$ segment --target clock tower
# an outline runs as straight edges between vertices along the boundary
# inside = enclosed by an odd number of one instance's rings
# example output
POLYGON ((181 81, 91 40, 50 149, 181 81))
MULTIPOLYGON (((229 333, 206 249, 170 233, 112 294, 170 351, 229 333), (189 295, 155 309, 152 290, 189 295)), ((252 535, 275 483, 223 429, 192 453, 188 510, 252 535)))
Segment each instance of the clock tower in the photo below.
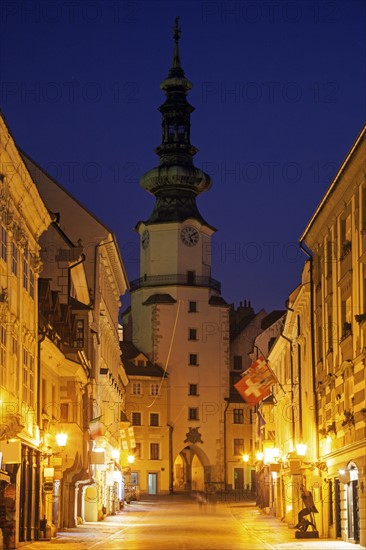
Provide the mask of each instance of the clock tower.
MULTIPOLYGON (((166 406, 167 432, 170 461, 168 478, 161 476, 160 491, 171 490, 204 490, 208 483, 224 482, 225 473, 224 458, 224 412, 225 399, 228 395, 229 350, 228 331, 228 306, 220 294, 220 283, 211 277, 211 238, 215 230, 201 215, 196 204, 196 197, 211 187, 212 183, 209 175, 194 166, 193 159, 198 150, 190 142, 190 117, 194 109, 187 100, 187 95, 192 87, 181 66, 179 49, 180 29, 177 17, 174 28, 174 50, 172 64, 167 76, 160 85, 166 97, 159 109, 162 116, 162 142, 155 150, 160 160, 159 165, 142 176, 140 183, 144 189, 155 196, 155 206, 149 218, 136 224, 136 230, 140 236, 140 278, 131 282, 132 341, 152 362, 159 365, 167 375, 167 402, 159 406, 166 406)), ((158 398, 153 405, 158 406, 158 398)))

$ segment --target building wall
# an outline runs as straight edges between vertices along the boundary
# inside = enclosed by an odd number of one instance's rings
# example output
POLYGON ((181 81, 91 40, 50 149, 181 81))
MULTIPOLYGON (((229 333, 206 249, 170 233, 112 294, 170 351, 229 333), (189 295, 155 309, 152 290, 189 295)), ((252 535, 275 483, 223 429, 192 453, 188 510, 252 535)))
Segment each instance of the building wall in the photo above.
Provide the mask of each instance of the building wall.
POLYGON ((40 485, 39 421, 37 407, 37 393, 39 388, 37 374, 38 352, 38 302, 37 281, 41 265, 39 239, 51 221, 47 210, 23 162, 4 119, 0 115, 0 204, 1 218, 0 291, 0 451, 4 451, 7 440, 16 439, 11 445, 20 450, 9 458, 4 455, 3 466, 10 474, 11 483, 0 497, 14 501, 13 528, 8 544, 13 548, 21 541, 33 540, 38 534, 39 520, 39 508, 38 504, 40 485), (19 469, 7 461, 12 459, 19 464, 19 469))
POLYGON ((332 496, 328 493, 327 498, 333 500, 333 508, 324 507, 324 520, 325 532, 334 536, 338 530, 344 540, 354 540, 354 535, 350 520, 353 512, 346 495, 351 493, 353 480, 358 488, 358 500, 359 512, 356 516, 360 528, 361 544, 365 544, 366 520, 366 498, 364 493, 366 457, 364 450, 366 442, 365 412, 365 300, 366 292, 364 259, 366 255, 365 226, 366 214, 364 167, 365 151, 365 127, 357 139, 304 233, 303 240, 314 256, 313 269, 314 282, 316 387, 318 402, 320 439, 319 444, 320 459, 328 464, 328 488, 332 487, 332 496), (343 469, 354 479, 344 483, 343 469), (340 496, 334 495, 334 487, 340 481, 340 496), (340 525, 337 524, 337 507, 340 508, 340 525))
MULTIPOLYGON (((271 506, 275 514, 285 519, 292 528, 298 523, 298 513, 303 507, 301 492, 302 485, 311 491, 320 514, 322 506, 321 496, 326 477, 325 471, 316 467, 319 455, 317 448, 316 413, 313 386, 312 359, 312 346, 310 316, 310 262, 306 262, 303 270, 301 283, 288 298, 288 309, 283 327, 268 356, 269 362, 279 382, 273 386, 274 404, 271 411, 275 436, 275 446, 279 451, 275 462, 277 466, 275 474, 271 473, 273 490, 271 506), (298 444, 306 444, 305 451, 300 452, 298 444)), ((324 536, 321 515, 316 520, 320 536, 324 536)))
POLYGON ((253 410, 250 405, 242 401, 236 403, 231 401, 225 413, 226 429, 226 477, 228 489, 235 489, 242 492, 248 490, 252 493, 256 488, 252 486, 253 482, 252 471, 256 471, 250 458, 253 454, 254 450, 252 419, 253 410), (243 456, 248 454, 248 462, 244 462, 243 456))
POLYGON ((211 469, 210 474, 215 480, 219 480, 223 473, 223 418, 224 400, 228 391, 228 325, 227 308, 209 305, 209 289, 186 287, 159 287, 159 293, 169 293, 177 302, 173 304, 156 304, 152 306, 143 306, 137 291, 132 299, 132 308, 134 315, 134 327, 139 326, 134 343, 169 374, 168 422, 173 428, 173 458, 177 457, 187 445, 186 439, 190 428, 199 427, 202 443, 197 443, 203 454, 202 458, 211 469), (197 409, 197 420, 188 420, 189 408, 197 409), (190 300, 197 302, 197 313, 188 312, 190 300), (198 395, 189 395, 189 384, 197 384, 198 395), (189 329, 196 330, 197 340, 189 340, 189 329), (190 354, 195 354, 197 358, 197 365, 190 365, 190 354), (149 340, 144 350, 144 344, 149 340), (147 334, 150 326, 151 333, 147 334))
MULTIPOLYGON (((84 451, 76 457, 73 465, 66 464, 61 468, 60 491, 63 510, 59 510, 63 526, 73 526, 78 518, 87 519, 85 512, 94 518, 102 519, 105 513, 114 513, 117 498, 112 477, 119 475, 119 485, 123 485, 118 460, 112 457, 121 447, 120 421, 125 405, 125 387, 128 381, 122 365, 119 345, 118 322, 120 299, 127 289, 127 279, 117 242, 114 234, 24 153, 23 158, 36 183, 38 189, 49 210, 58 213, 51 228, 42 238, 42 255, 45 266, 43 275, 51 280, 52 290, 58 294, 60 304, 69 308, 76 320, 83 322, 83 346, 76 350, 73 342, 67 343, 72 349, 62 349, 65 359, 72 360, 87 371, 87 380, 75 395, 82 405, 83 424, 81 433, 75 422, 70 421, 68 426, 72 435, 79 438, 73 449, 81 447, 84 451), (95 448, 103 448, 105 457, 104 466, 86 462, 95 448), (84 502, 93 477, 97 480, 97 497, 93 504, 84 502)), ((70 378, 59 369, 55 393, 57 402, 60 398, 64 406, 74 393, 73 381, 80 382, 77 369, 70 378)))
MULTIPOLYGON (((256 314, 250 322, 246 325, 244 330, 233 339, 231 339, 230 346, 230 370, 234 370, 234 356, 242 356, 242 371, 249 367, 253 360, 257 358, 261 354, 260 348, 255 348, 255 342, 259 334, 263 332, 261 325, 262 320, 266 317, 267 314, 265 310, 261 310, 256 314)), ((262 353, 266 353, 264 349, 262 353)))
POLYGON ((149 493, 149 474, 156 474, 157 480, 157 493, 162 494, 169 494, 171 487, 171 461, 170 457, 171 439, 171 433, 167 418, 167 391, 166 380, 154 377, 140 377, 131 375, 126 397, 126 408, 128 412, 128 417, 132 422, 132 414, 138 411, 141 415, 141 426, 133 425, 136 447, 131 449, 136 459, 131 467, 131 472, 137 474, 136 479, 141 495, 149 493), (158 414, 159 422, 158 426, 151 426, 150 414, 158 414), (153 458, 150 444, 157 444, 159 449, 157 458, 153 458), (159 395, 154 395, 157 384, 159 388, 159 395), (140 386, 136 391, 136 384, 140 386))
POLYGON ((228 396, 229 339, 228 330, 228 307, 221 298, 221 303, 210 304, 211 298, 219 298, 219 284, 211 279, 211 259, 210 238, 214 230, 193 218, 181 223, 171 223, 139 224, 138 229, 141 237, 140 264, 140 278, 137 288, 132 284, 131 304, 133 332, 132 337, 134 345, 168 373, 167 422, 171 431, 171 459, 176 471, 185 471, 183 486, 176 475, 175 489, 182 490, 211 481, 223 481, 224 471, 224 398, 228 396), (197 231, 195 243, 191 244, 184 237, 185 231, 192 227, 197 231), (191 301, 196 304, 196 311, 189 311, 191 301), (196 388, 193 394, 192 385, 196 388))

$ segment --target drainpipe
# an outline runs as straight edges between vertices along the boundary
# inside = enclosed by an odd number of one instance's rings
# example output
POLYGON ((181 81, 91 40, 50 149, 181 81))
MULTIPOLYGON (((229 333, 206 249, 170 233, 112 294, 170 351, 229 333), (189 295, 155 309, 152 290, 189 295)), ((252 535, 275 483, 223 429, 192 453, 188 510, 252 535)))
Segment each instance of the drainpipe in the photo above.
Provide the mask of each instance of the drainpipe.
MULTIPOLYGON (((301 348, 299 344, 298 345, 298 376, 299 398, 299 424, 300 438, 300 442, 303 443, 303 428, 302 407, 302 374, 301 369, 302 371, 301 354, 301 348)), ((299 318, 298 319, 298 336, 300 335, 299 318)))
POLYGON ((293 363, 292 346, 292 342, 288 337, 284 335, 282 329, 280 333, 280 334, 283 338, 289 342, 290 346, 290 369, 291 391, 291 432, 293 444, 294 446, 295 438, 295 422, 293 406, 294 400, 294 392, 293 388, 294 384, 293 375, 293 363))
POLYGON ((174 469, 173 460, 173 429, 174 429, 172 425, 168 424, 169 432, 169 490, 170 494, 174 494, 173 482, 174 478, 174 474, 173 467, 174 469))
MULTIPOLYGON (((311 361, 312 379, 314 399, 314 417, 316 429, 316 433, 318 434, 319 426, 319 420, 318 401, 316 391, 316 379, 315 356, 315 347, 314 324, 314 296, 313 273, 313 257, 311 251, 307 250, 304 246, 303 241, 299 241, 299 245, 302 251, 308 256, 310 263, 310 320, 311 342, 311 361)), ((316 456, 319 457, 319 439, 316 435, 316 456)))
POLYGON ((227 467, 226 454, 227 456, 226 447, 226 414, 229 404, 229 398, 225 398, 226 404, 224 411, 224 487, 226 492, 227 486, 227 467))
POLYGON ((41 357, 41 345, 45 339, 47 334, 47 328, 40 329, 38 326, 38 336, 39 334, 38 342, 38 346, 37 369, 37 410, 36 408, 37 417, 36 422, 40 429, 41 413, 41 357))

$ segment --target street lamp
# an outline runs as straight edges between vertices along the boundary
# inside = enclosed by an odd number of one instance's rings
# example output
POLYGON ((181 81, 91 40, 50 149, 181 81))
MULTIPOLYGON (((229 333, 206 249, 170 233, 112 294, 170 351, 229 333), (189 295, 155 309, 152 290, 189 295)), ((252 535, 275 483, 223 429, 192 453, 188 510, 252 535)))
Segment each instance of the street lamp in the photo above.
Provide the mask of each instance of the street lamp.
POLYGON ((111 458, 115 460, 115 461, 119 461, 120 455, 120 451, 117 449, 113 449, 111 452, 111 458))
POLYGON ((129 464, 133 464, 135 459, 134 455, 128 455, 127 460, 129 464))
POLYGON ((298 457, 299 456, 305 456, 306 454, 307 449, 307 445, 305 443, 299 442, 301 443, 296 444, 296 449, 298 457))
POLYGON ((56 441, 58 446, 61 447, 65 447, 67 442, 68 436, 67 434, 63 433, 58 433, 56 436, 56 441))

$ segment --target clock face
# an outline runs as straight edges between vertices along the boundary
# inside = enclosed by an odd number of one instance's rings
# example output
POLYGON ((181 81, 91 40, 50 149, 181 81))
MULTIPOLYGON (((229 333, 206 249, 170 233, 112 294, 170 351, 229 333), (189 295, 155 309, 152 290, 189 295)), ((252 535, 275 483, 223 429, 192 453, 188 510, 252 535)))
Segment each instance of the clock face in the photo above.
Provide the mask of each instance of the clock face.
POLYGON ((197 230, 194 227, 190 226, 185 226, 181 231, 181 239, 184 244, 188 246, 194 246, 198 243, 199 239, 199 234, 197 230))
POLYGON ((141 239, 141 244, 143 249, 145 249, 148 247, 149 243, 150 235, 149 236, 149 232, 146 228, 142 234, 141 239))

